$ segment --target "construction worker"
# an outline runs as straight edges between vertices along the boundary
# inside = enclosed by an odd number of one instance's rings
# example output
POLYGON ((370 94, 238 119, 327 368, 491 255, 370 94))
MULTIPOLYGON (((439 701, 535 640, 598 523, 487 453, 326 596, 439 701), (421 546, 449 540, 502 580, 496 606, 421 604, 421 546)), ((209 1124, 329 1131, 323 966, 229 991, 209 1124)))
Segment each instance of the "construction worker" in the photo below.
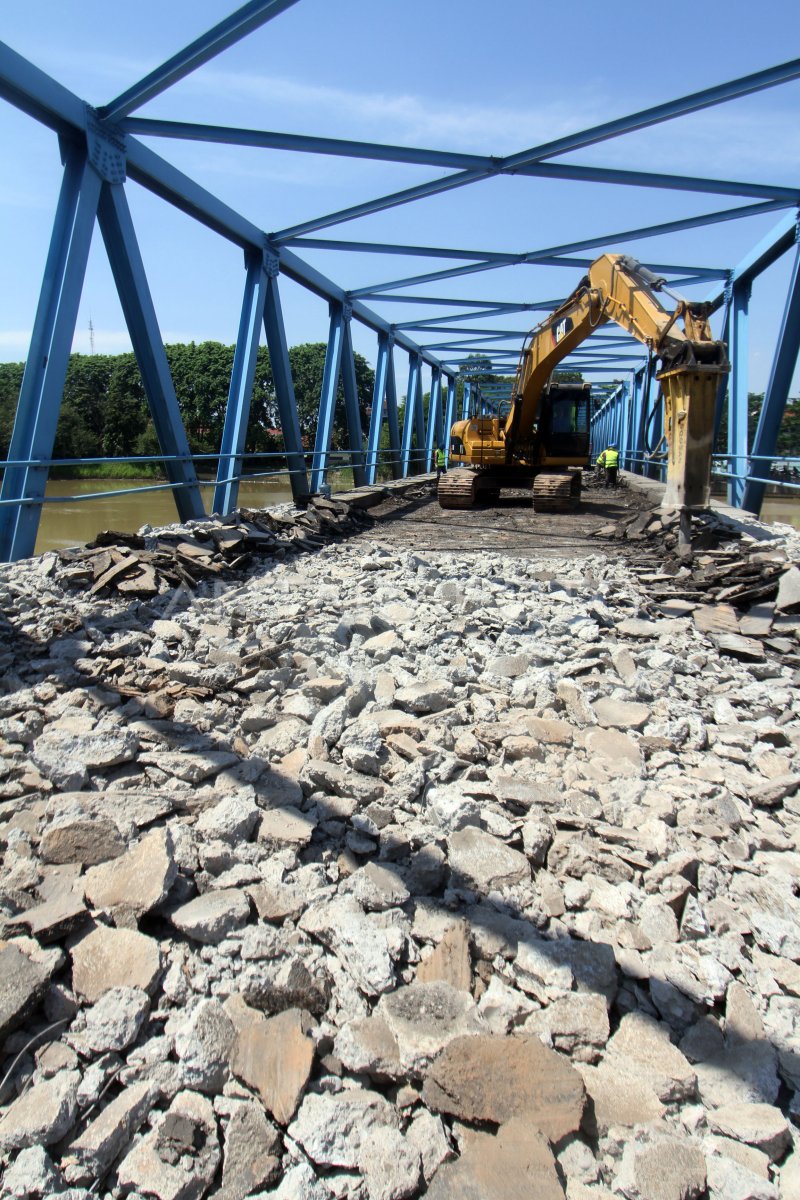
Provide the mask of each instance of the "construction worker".
POLYGON ((605 469, 606 479, 606 488, 616 487, 617 479, 619 463, 619 455, 618 448, 616 443, 611 443, 598 457, 596 461, 599 466, 605 469))
POLYGON ((437 475, 437 480, 440 478, 441 474, 447 472, 446 456, 442 446, 437 446, 435 453, 434 458, 437 475))

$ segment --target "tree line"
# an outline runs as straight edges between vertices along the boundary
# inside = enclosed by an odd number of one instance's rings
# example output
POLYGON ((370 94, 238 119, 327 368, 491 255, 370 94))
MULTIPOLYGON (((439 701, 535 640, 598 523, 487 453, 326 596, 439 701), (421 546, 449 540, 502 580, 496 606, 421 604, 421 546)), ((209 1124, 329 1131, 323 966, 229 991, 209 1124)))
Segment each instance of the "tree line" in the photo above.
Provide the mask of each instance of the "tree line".
MULTIPOLYGON (((53 454, 53 458, 114 457, 158 455, 159 447, 137 362, 132 352, 116 355, 70 355, 53 454)), ((193 454, 213 454, 219 452, 234 356, 234 346, 211 341, 164 346, 188 441, 193 454)), ((277 395, 268 350, 263 345, 258 351, 246 447, 250 454, 283 450, 277 395)), ((314 442, 326 352, 325 343, 305 343, 288 350, 301 434, 308 447, 314 442)), ((0 454, 7 457, 24 367, 24 363, 0 363, 0 454)), ((363 430, 367 430, 375 374, 363 355, 355 354, 356 385, 363 430)), ((334 450, 347 447, 343 392, 340 381, 332 440, 334 450)))
MULTIPOLYGON (((53 458, 117 458, 158 455, 159 448, 137 362, 132 352, 116 355, 70 355, 53 454, 53 458)), ((212 340, 200 343, 166 345, 166 354, 190 448, 193 454, 214 454, 219 452, 235 348, 212 340)), ((283 450, 277 397, 268 350, 262 345, 258 352, 246 448, 251 454, 283 450)), ((301 434, 308 448, 314 444, 326 351, 326 343, 307 343, 291 347, 289 354, 301 434)), ((24 367, 24 363, 0 363, 0 455, 7 457, 24 367)), ((780 429, 776 454, 800 457, 800 400, 787 403, 780 429)), ((355 353, 356 384, 363 431, 368 429, 375 374, 364 356, 355 353)), ((346 449, 348 444, 344 412, 343 388, 339 385, 332 441, 333 449, 346 449)), ((466 376, 478 384, 498 383, 505 378, 491 372, 489 362, 476 355, 466 376)), ((748 405, 749 445, 753 438, 764 394, 750 393, 748 405)), ((716 447, 720 453, 726 449, 727 415, 725 411, 716 447)), ((459 377, 456 416, 460 415, 463 381, 459 377)), ((563 380, 581 379, 580 373, 562 372, 563 380)), ((384 425, 381 447, 388 447, 388 431, 384 425)), ((404 397, 399 406, 402 425, 404 397)), ((424 397, 425 412, 429 396, 424 397)))

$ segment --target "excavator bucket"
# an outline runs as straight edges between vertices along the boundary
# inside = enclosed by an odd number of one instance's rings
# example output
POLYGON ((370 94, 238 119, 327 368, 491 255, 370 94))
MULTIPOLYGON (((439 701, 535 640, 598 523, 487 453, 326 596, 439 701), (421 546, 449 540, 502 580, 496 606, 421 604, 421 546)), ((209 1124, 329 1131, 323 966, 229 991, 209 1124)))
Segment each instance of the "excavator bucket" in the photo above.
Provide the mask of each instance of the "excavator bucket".
POLYGON ((668 459, 666 489, 662 505, 666 508, 705 508, 709 503, 711 458, 713 449, 714 412, 720 379, 729 369, 726 363, 682 365, 662 372, 657 376, 663 388, 665 429, 668 445, 668 459))

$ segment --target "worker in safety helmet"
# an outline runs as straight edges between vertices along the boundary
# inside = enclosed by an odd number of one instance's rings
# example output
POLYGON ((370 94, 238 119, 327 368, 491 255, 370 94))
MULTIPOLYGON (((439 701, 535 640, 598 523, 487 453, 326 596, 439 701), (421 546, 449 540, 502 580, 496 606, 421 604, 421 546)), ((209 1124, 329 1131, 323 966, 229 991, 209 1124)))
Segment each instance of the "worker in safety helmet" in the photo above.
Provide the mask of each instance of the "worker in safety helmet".
POLYGON ((617 444, 612 442, 598 457, 596 461, 599 466, 605 469, 606 477, 606 488, 616 487, 619 463, 619 454, 617 444))
POLYGON ((434 458, 437 475, 437 480, 440 478, 441 474, 447 472, 446 456, 442 446, 441 445, 436 448, 434 458))

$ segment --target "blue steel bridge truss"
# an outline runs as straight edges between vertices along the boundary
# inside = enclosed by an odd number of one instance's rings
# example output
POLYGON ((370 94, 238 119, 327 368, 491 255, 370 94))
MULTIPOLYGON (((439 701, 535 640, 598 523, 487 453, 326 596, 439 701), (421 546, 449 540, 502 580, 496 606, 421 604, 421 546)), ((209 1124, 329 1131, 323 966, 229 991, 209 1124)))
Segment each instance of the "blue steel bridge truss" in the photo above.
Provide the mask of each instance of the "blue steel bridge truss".
MULTIPOLYGON (((416 293, 417 287, 517 265, 567 267, 573 278, 591 264, 593 251, 776 211, 779 223, 739 264, 719 268, 652 261, 644 248, 638 255, 674 287, 708 283, 712 309, 720 310, 733 370, 718 398, 718 423, 727 405, 728 442, 723 471, 732 504, 759 512, 800 345, 800 187, 565 164, 563 155, 800 78, 800 58, 502 157, 153 119, 132 115, 150 100, 292 6, 298 0, 251 0, 106 105, 93 107, 0 41, 0 97, 59 134, 63 175, 0 498, 0 560, 12 561, 34 550, 92 233, 99 226, 136 356, 177 510, 183 520, 204 515, 200 486, 184 429, 126 193, 131 180, 244 251, 243 298, 212 507, 223 515, 235 508, 247 447, 247 431, 258 344, 264 331, 272 364, 289 478, 296 501, 320 490, 333 461, 332 436, 337 392, 342 385, 348 440, 346 459, 357 485, 374 482, 382 464, 397 478, 430 467, 434 450, 457 417, 502 410, 510 387, 482 385, 468 370, 477 355, 487 371, 512 377, 526 332, 513 327, 513 318, 529 312, 531 326, 563 300, 563 295, 524 303, 416 293), (735 203, 698 215, 515 253, 316 236, 349 221, 509 174, 529 181, 555 179, 727 197, 735 203), (209 142, 427 166, 441 172, 428 181, 278 230, 262 230, 141 142, 142 137, 209 142), (301 436, 280 297, 280 278, 289 278, 328 302, 330 319, 315 445, 307 455, 301 436), (784 254, 794 259, 768 384, 752 447, 747 436, 748 319, 752 282, 784 254), (452 265, 345 290, 303 259, 302 250, 445 260, 452 265), (362 429, 356 386, 352 329, 355 320, 377 336, 375 382, 369 429, 362 429), (378 311, 384 302, 411 304, 409 319, 390 323, 378 311), (408 372, 402 429, 395 376, 406 360, 408 372), (423 405, 423 368, 430 373, 430 401, 423 405), (388 424, 389 451, 380 451, 383 422, 388 424)), ((618 441, 625 467, 658 475, 663 426, 652 365, 634 341, 607 327, 563 363, 595 383, 594 445, 618 441)))

